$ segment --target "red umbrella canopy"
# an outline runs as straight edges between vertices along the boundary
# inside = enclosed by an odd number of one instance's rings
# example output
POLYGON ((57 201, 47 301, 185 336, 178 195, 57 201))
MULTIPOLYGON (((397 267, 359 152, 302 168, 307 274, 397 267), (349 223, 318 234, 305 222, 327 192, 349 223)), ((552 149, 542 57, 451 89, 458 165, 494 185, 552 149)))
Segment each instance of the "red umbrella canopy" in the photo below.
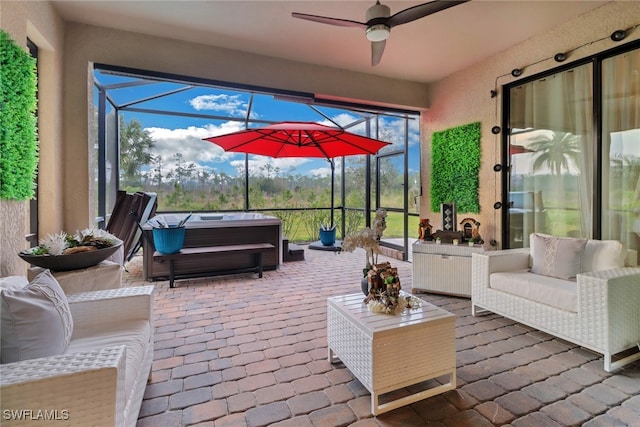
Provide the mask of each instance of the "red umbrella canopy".
POLYGON ((245 130, 229 134, 207 138, 203 140, 215 143, 227 151, 269 156, 274 158, 289 157, 316 158, 324 158, 329 159, 343 156, 369 154, 375 154, 383 147, 390 143, 351 133, 340 128, 327 126, 312 122, 283 122, 264 127, 245 130))

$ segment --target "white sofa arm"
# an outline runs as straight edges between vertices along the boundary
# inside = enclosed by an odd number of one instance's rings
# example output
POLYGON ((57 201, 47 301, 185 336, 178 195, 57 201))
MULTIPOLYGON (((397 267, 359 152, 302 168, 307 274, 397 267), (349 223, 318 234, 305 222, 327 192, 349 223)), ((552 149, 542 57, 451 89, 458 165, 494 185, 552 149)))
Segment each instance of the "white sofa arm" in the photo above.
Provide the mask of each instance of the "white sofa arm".
POLYGON ((116 319, 120 320, 129 319, 141 319, 148 320, 153 324, 153 286, 142 286, 140 287, 129 287, 71 294, 67 295, 74 323, 86 326, 92 326, 110 322, 116 319))
POLYGON ((94 351, 34 359, 0 365, 0 393, 2 397, 1 403, 0 422, 1 426, 49 425, 53 424, 106 426, 123 425, 123 416, 125 408, 125 379, 126 349, 123 345, 107 347, 94 351))
POLYGON ((626 348, 640 341, 640 283, 640 267, 626 267, 579 274, 577 276, 577 309, 579 313, 588 313, 588 317, 594 319, 602 319, 598 325, 593 325, 593 330, 605 327, 609 324, 607 341, 610 347, 619 348, 626 348))
POLYGON ((640 355, 634 354, 617 361, 612 361, 610 355, 640 344, 640 289, 640 268, 634 267, 627 267, 577 274, 577 310, 583 320, 580 338, 587 342, 595 342, 609 351, 605 353, 605 370, 610 371, 639 359, 640 355))
POLYGON ((529 268, 530 248, 512 249, 492 251, 482 253, 472 253, 471 303, 472 314, 474 316, 492 306, 492 302, 495 297, 490 294, 490 275, 495 272, 510 271, 525 269, 529 268))
POLYGON ((519 270, 528 268, 529 264, 530 252, 529 248, 512 249, 492 251, 482 253, 472 253, 472 288, 474 284, 489 287, 489 277, 491 273, 497 272, 519 270))

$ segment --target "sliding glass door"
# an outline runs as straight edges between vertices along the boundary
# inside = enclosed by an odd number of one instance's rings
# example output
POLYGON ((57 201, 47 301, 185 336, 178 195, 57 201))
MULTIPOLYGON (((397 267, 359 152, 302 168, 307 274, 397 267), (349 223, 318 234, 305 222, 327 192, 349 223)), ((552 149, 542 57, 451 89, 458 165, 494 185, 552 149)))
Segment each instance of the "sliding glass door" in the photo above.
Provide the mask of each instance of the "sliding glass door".
POLYGON ((503 145, 506 167, 503 201, 505 206, 503 239, 505 247, 527 247, 529 233, 542 232, 556 235, 619 240, 632 250, 640 247, 640 41, 628 45, 584 60, 576 65, 567 65, 556 71, 505 87, 506 124, 509 130, 503 145))

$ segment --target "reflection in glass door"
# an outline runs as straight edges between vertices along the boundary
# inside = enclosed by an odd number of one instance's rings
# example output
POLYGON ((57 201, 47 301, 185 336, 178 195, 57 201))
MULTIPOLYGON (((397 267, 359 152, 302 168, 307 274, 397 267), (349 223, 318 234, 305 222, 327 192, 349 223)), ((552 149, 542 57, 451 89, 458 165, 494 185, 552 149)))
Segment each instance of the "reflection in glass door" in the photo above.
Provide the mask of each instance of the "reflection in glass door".
POLYGON ((592 64, 589 63, 511 88, 509 95, 510 99, 508 149, 509 175, 507 200, 508 248, 529 247, 529 235, 536 231, 560 236, 591 237, 592 229, 593 183, 593 161, 596 147, 593 128, 592 64))

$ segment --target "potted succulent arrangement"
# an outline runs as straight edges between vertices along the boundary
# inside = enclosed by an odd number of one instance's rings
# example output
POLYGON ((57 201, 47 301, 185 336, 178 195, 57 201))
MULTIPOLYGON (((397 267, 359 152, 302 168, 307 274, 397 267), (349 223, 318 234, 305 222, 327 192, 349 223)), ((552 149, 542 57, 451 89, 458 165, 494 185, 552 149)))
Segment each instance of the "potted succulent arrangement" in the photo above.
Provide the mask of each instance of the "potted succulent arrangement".
POLYGON ((102 229, 85 229, 73 235, 68 234, 64 231, 56 234, 50 234, 40 242, 39 246, 22 251, 18 254, 23 260, 39 267, 46 268, 56 271, 64 271, 85 268, 95 265, 103 261, 116 252, 122 245, 122 241, 115 236, 102 229))

